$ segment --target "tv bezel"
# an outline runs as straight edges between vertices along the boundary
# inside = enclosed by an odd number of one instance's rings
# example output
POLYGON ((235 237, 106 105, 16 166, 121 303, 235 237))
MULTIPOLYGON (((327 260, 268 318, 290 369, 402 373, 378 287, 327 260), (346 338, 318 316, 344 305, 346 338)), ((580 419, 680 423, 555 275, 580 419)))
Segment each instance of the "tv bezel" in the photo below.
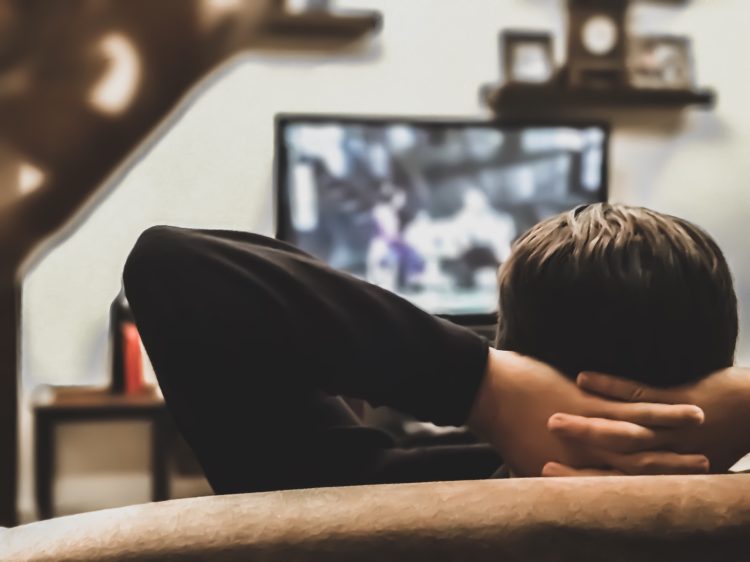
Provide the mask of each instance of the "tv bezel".
MULTIPOLYGON (((521 129, 531 127, 543 127, 547 128, 568 127, 579 129, 590 128, 600 128, 605 132, 602 168, 602 185, 599 191, 599 201, 607 202, 609 194, 609 169, 611 124, 601 120, 551 119, 515 119, 503 118, 493 119, 396 115, 315 113, 302 113, 287 112, 276 114, 274 120, 274 149, 273 198, 276 238, 283 241, 290 241, 287 226, 290 221, 290 216, 287 174, 287 154, 284 139, 284 129, 288 124, 377 125, 413 125, 425 127, 478 127, 492 129, 521 129)), ((497 312, 477 314, 434 314, 463 326, 489 326, 497 323, 497 312)))

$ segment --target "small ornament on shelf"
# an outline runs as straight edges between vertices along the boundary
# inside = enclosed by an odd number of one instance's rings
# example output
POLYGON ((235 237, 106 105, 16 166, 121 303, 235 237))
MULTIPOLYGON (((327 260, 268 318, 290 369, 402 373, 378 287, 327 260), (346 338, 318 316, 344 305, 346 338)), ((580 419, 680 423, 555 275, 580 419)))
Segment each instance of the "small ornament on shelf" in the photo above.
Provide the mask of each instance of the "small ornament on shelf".
POLYGON ((568 0, 568 18, 567 73, 569 86, 574 88, 583 87, 619 87, 627 84, 627 71, 626 67, 627 43, 626 15, 630 0, 568 0))

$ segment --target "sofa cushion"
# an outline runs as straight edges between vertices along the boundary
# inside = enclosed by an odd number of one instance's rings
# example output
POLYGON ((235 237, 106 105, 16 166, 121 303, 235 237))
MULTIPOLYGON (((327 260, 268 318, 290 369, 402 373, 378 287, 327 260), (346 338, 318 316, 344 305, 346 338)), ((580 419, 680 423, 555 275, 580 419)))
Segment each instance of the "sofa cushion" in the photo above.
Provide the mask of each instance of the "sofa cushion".
POLYGON ((10 529, 0 533, 0 560, 27 561, 218 561, 403 562, 428 561, 551 561, 636 560, 640 562, 671 560, 690 561, 750 559, 750 475, 527 479, 330 488, 188 499, 127 507, 59 518, 10 529))

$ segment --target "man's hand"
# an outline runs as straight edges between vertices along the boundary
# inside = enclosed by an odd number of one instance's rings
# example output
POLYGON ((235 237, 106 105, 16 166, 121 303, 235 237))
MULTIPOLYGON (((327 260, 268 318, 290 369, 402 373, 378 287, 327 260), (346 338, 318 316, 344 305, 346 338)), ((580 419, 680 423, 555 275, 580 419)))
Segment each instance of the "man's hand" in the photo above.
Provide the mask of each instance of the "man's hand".
MULTIPOLYGON (((582 373, 577 380, 581 388, 608 398, 632 402, 690 403, 700 406, 705 413, 705 423, 699 426, 655 429, 650 437, 643 435, 641 442, 644 447, 657 447, 680 452, 701 453, 711 459, 711 472, 724 472, 743 456, 750 451, 750 369, 730 368, 715 373, 697 383, 674 389, 654 389, 632 381, 594 373, 582 373)), ((550 422, 550 428, 554 434, 570 444, 586 444, 594 447, 606 437, 597 420, 563 415, 550 422)), ((550 475, 577 475, 589 473, 559 464, 547 468, 550 475)))
POLYGON ((701 454, 678 454, 661 445, 669 443, 665 436, 684 429, 699 426, 703 421, 703 411, 692 405, 636 403, 610 400, 585 392, 574 383, 544 363, 510 352, 490 349, 487 371, 480 387, 468 421, 469 427, 496 447, 515 474, 527 476, 553 475, 561 475, 565 472, 585 469, 587 475, 614 472, 629 474, 700 473, 708 471, 708 460, 701 454), (557 429, 559 424, 571 428, 569 420, 585 420, 588 429, 573 438, 568 432, 563 439, 557 429))

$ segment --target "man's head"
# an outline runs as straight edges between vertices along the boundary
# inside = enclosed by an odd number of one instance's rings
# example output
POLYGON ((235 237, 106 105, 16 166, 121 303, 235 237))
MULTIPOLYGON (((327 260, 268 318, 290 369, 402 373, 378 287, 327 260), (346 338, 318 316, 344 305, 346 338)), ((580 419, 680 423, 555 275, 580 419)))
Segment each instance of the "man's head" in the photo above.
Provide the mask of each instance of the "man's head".
POLYGON ((710 372, 733 364, 738 327, 737 303, 729 268, 719 247, 707 233, 687 221, 645 209, 609 204, 595 204, 578 208, 545 221, 532 228, 515 243, 511 257, 500 269, 500 316, 496 347, 539 358, 573 377, 582 370, 606 372, 660 386, 673 386, 696 380, 710 372))

